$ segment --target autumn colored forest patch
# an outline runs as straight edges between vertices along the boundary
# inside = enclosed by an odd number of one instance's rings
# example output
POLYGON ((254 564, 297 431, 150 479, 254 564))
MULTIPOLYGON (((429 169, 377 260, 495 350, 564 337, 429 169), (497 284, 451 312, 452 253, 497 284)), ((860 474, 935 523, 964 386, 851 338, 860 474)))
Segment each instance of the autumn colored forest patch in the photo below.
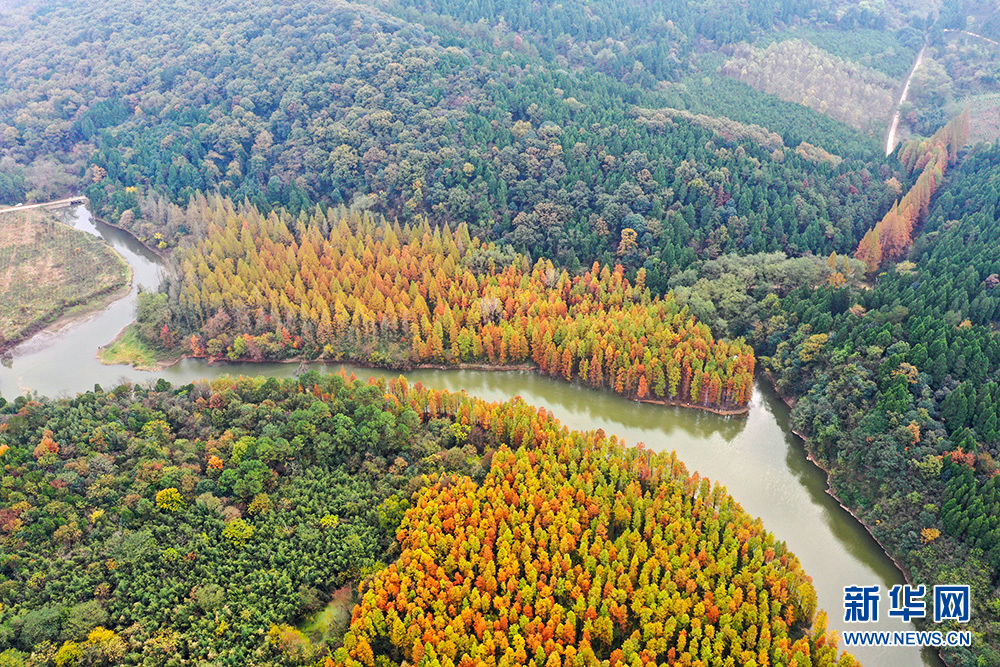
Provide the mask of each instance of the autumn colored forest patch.
POLYGON ((910 174, 919 173, 915 183, 881 220, 862 238, 855 256, 865 262, 870 272, 874 272, 885 262, 897 261, 903 257, 913 241, 912 235, 915 228, 929 213, 932 198, 943 181, 948 166, 957 160, 958 152, 967 142, 970 132, 970 113, 967 109, 928 139, 917 139, 907 142, 900 151, 900 161, 910 174))
MULTIPOLYGON (((408 663, 432 666, 560 665, 733 664, 746 665, 856 665, 850 655, 837 656, 836 639, 825 631, 825 615, 816 613, 815 592, 797 560, 720 487, 687 472, 674 454, 656 454, 595 433, 570 432, 547 414, 516 401, 498 406, 463 400, 453 407, 461 422, 495 434, 504 445, 492 456, 490 469, 481 485, 464 476, 446 477, 419 492, 396 533, 403 553, 369 584, 335 664, 353 667, 408 663)), ((404 381, 389 381, 389 397, 406 404, 414 399, 404 381)), ((442 396, 445 406, 456 397, 442 396)))
POLYGON ((708 326, 698 322, 669 295, 654 298, 645 284, 645 271, 640 269, 633 284, 625 278, 624 268, 595 265, 576 277, 542 259, 531 266, 525 256, 470 237, 467 226, 431 228, 427 222, 411 226, 391 225, 373 215, 336 210, 296 218, 201 198, 193 204, 208 227, 205 238, 180 252, 180 279, 171 287, 168 308, 138 320, 146 336, 171 351, 183 349, 197 357, 259 360, 298 357, 357 361, 388 366, 483 364, 498 368, 530 365, 547 374, 640 399, 672 401, 724 408, 745 406, 751 393, 755 360, 752 349, 742 341, 715 340, 708 326))
POLYGON ((5 551, 1 640, 13 648, 3 655, 17 661, 32 652, 51 656, 55 664, 125 665, 190 663, 328 665, 339 637, 317 636, 294 626, 339 597, 346 582, 367 581, 337 661, 351 665, 396 664, 452 665, 575 664, 691 664, 695 659, 744 665, 854 665, 852 657, 840 657, 801 563, 719 486, 688 473, 675 456, 627 446, 602 432, 571 432, 547 412, 516 399, 501 404, 408 384, 405 379, 358 381, 311 371, 296 379, 226 378, 181 387, 124 385, 60 400, 0 399, 0 457, 6 480, 0 491, 0 545, 5 551))

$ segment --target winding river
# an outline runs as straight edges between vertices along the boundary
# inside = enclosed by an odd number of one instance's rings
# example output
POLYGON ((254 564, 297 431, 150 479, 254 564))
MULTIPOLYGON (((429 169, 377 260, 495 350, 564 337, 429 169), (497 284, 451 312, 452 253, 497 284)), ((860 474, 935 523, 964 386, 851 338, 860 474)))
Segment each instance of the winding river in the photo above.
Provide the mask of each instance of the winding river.
MULTIPOLYGON (((866 530, 827 493, 825 474, 806 459, 801 441, 791 433, 788 409, 769 387, 759 382, 753 392, 749 414, 743 418, 729 418, 688 409, 639 404, 614 395, 524 372, 446 371, 419 370, 407 374, 408 379, 438 388, 464 391, 496 402, 520 395, 530 404, 547 406, 565 425, 578 430, 600 429, 657 450, 675 450, 690 470, 723 483, 750 514, 762 517, 765 527, 787 542, 814 580, 820 607, 828 611, 832 630, 913 630, 912 624, 886 618, 888 603, 884 591, 879 623, 859 625, 843 623, 843 587, 879 584, 884 590, 903 581, 902 575, 866 530)), ((126 233, 94 220, 83 206, 67 211, 67 221, 80 229, 104 237, 134 267, 134 286, 129 296, 84 319, 39 334, 13 349, 12 365, 0 368, 0 393, 9 399, 30 390, 48 396, 69 396, 92 388, 96 382, 108 388, 122 381, 149 382, 161 376, 177 385, 226 374, 291 376, 296 373, 297 364, 210 364, 189 358, 159 373, 142 372, 123 366, 102 366, 95 353, 133 319, 137 286, 156 288, 162 272, 158 258, 126 233)), ((940 666, 935 653, 914 648, 854 648, 850 650, 864 665, 886 667, 940 666)), ((388 372, 346 366, 347 371, 362 377, 387 376, 388 372)), ((323 367, 336 372, 340 364, 323 367)))

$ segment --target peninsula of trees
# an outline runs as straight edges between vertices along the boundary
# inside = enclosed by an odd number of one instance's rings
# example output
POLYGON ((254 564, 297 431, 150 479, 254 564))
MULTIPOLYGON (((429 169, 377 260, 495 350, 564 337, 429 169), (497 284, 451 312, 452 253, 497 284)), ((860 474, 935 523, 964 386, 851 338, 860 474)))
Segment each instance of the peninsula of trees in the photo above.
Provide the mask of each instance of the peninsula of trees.
MULTIPOLYGON (((629 397, 731 409, 744 407, 749 400, 755 362, 751 348, 741 341, 716 341, 706 325, 698 323, 670 296, 652 297, 642 268, 630 283, 621 267, 593 265, 590 271, 574 276, 541 258, 530 268, 526 257, 470 237, 467 226, 431 228, 426 221, 410 226, 391 225, 373 216, 334 209, 294 218, 284 213, 266 215, 249 206, 234 208, 230 201, 198 199, 193 205, 208 228, 204 239, 179 253, 179 281, 169 289, 168 309, 156 311, 163 320, 140 318, 140 330, 165 348, 183 347, 189 354, 216 358, 264 360, 301 356, 309 359, 350 360, 389 366, 478 364, 498 368, 530 365, 550 375, 609 389, 629 397)), ((627 236, 618 252, 625 254, 636 240, 627 236)))

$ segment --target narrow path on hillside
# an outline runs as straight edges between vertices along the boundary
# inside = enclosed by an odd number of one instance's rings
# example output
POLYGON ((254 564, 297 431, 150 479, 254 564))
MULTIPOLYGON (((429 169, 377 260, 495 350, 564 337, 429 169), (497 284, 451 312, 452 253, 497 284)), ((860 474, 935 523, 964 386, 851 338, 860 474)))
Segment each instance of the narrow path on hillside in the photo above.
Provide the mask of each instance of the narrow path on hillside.
MULTIPOLYGON (((924 44, 919 52, 906 80, 888 130, 886 148, 886 155, 891 154, 896 145, 896 136, 900 119, 902 104, 906 101, 912 79, 922 63, 926 49, 929 43, 930 34, 928 33, 924 44)), ((943 29, 943 33, 961 34, 980 39, 994 45, 1000 46, 1000 42, 974 32, 952 29, 943 29)))
POLYGON ((950 33, 963 34, 978 38, 985 41, 995 45, 1000 46, 1000 42, 987 37, 980 34, 964 30, 948 29, 943 29, 943 32, 950 33))
POLYGON ((921 48, 906 80, 889 127, 886 148, 886 155, 891 154, 896 145, 896 135, 900 119, 901 107, 906 100, 912 79, 922 62, 927 46, 927 40, 921 48))

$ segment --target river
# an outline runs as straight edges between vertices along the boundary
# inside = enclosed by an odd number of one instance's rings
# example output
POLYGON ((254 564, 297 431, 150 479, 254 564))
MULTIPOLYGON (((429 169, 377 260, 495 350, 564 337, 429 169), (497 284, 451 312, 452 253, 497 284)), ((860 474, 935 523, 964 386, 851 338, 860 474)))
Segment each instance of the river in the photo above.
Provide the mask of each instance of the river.
MULTIPOLYGON (((408 379, 441 389, 462 390, 487 400, 500 401, 521 395, 528 403, 549 408, 565 425, 578 430, 600 429, 656 450, 674 450, 689 469, 722 483, 750 514, 761 517, 766 528, 788 544, 815 582, 820 607, 829 613, 832 630, 913 630, 913 624, 887 618, 887 588, 903 582, 903 577, 867 531, 826 492, 826 475, 807 460, 801 440, 791 433, 788 408, 765 383, 756 383, 747 417, 729 418, 689 409, 634 403, 618 396, 526 372, 450 371, 423 370, 407 373, 408 379), (883 586, 879 623, 849 624, 843 622, 843 587, 875 584, 883 586)), ((108 388, 122 381, 150 382, 161 376, 177 385, 225 374, 292 376, 298 364, 211 364, 190 358, 157 373, 101 364, 96 357, 97 348, 107 343, 133 319, 138 284, 153 289, 160 283, 160 260, 128 234, 95 220, 82 205, 67 212, 67 220, 77 228, 102 236, 134 267, 134 287, 127 297, 86 318, 37 335, 13 349, 11 367, 0 368, 0 393, 9 399, 28 390, 51 396, 70 396, 92 388, 96 382, 108 388)), ((936 653, 910 648, 855 647, 851 651, 864 665, 886 667, 940 666, 936 653)), ((386 376, 392 373, 346 365, 346 370, 360 377, 386 376)), ((319 367, 334 372, 345 366, 339 364, 319 367)))

